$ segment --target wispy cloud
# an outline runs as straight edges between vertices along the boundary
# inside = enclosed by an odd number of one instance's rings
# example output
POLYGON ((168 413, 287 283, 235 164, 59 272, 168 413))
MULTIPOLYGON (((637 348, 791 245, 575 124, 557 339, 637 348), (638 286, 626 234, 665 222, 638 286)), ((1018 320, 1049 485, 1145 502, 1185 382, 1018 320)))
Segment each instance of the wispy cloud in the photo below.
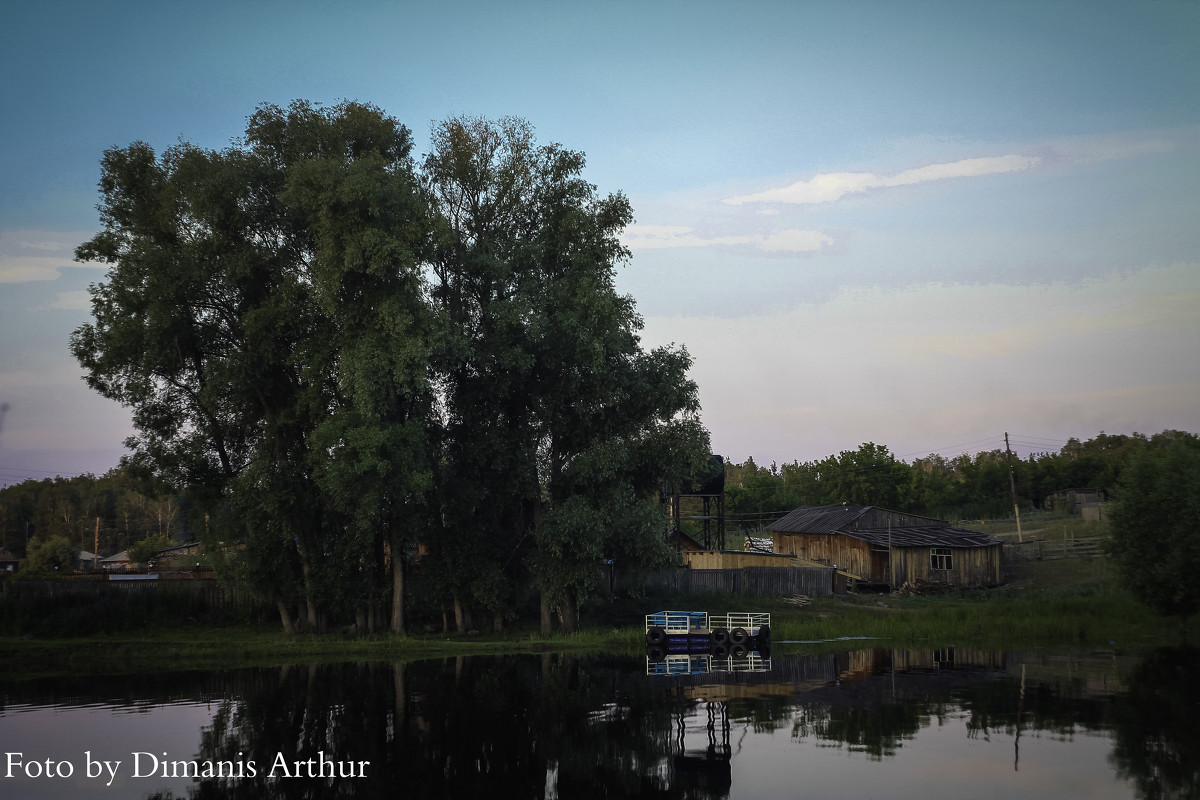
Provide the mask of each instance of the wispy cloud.
POLYGON ((68 257, 42 256, 8 256, 0 255, 0 283, 21 283, 57 280, 62 269, 90 266, 101 267, 106 266, 97 264, 88 265, 77 263, 68 257))
POLYGON ((1000 156, 973 158, 909 169, 890 176, 885 176, 864 172, 841 172, 817 174, 810 179, 756 193, 725 198, 724 203, 735 206, 756 203, 814 204, 835 202, 848 195, 875 189, 905 186, 945 179, 974 177, 1023 171, 1040 164, 1040 157, 1014 154, 1000 156))
POLYGON ((83 268, 106 269, 108 265, 100 263, 80 263, 74 261, 73 254, 76 246, 89 237, 85 233, 26 230, 16 230, 0 232, 0 283, 21 283, 56 280, 60 275, 61 270, 83 268))
POLYGON ((753 243, 753 237, 747 236, 704 237, 694 233, 690 227, 667 225, 635 225, 625 231, 624 242, 630 249, 639 250, 712 246, 717 245, 743 245, 753 243))
POLYGON ((644 250, 720 246, 750 246, 768 252, 808 252, 818 250, 833 243, 832 238, 818 231, 793 229, 766 236, 740 235, 730 236, 705 236, 695 233, 692 228, 685 226, 653 225, 635 225, 625 231, 624 244, 632 250, 644 250))

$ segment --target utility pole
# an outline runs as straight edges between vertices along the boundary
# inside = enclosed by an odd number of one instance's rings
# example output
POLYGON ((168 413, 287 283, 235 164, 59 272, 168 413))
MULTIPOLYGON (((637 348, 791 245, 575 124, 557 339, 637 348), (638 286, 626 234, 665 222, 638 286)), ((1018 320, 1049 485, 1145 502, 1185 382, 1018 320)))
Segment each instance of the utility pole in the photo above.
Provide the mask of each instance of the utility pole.
POLYGON ((1019 543, 1023 543, 1019 510, 1015 490, 1015 480, 1012 465, 1012 455, 1010 450, 1008 433, 1005 431, 1006 455, 1009 469, 1010 485, 1011 494, 1017 526, 1018 538, 1019 543))
POLYGON ((99 532, 100 524, 100 517, 97 515, 96 520, 95 530, 94 549, 93 570, 98 569, 99 532))

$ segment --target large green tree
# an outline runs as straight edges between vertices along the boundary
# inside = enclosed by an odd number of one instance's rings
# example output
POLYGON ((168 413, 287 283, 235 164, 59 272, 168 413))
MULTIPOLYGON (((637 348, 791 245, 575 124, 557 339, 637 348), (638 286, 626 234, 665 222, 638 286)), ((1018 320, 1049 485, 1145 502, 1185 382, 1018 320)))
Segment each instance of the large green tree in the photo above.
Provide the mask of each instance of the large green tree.
POLYGON ((1200 445, 1194 437, 1176 439, 1138 451, 1122 472, 1109 513, 1111 537, 1110 550, 1123 580, 1136 596, 1160 614, 1179 617, 1182 629, 1190 616, 1200 609, 1200 587, 1195 578, 1200 568, 1200 445))
POLYGON ((444 530, 440 545, 457 606, 461 593, 474 594, 494 607, 524 566, 531 569, 542 598, 543 630, 549 626, 549 608, 558 607, 565 629, 574 628, 577 605, 599 578, 601 559, 631 557, 650 567, 669 559, 657 499, 663 478, 676 479, 707 463, 707 436, 699 424, 695 384, 686 375, 691 360, 681 348, 642 349, 634 302, 614 289, 615 268, 628 256, 618 237, 632 217, 627 199, 620 194, 603 196, 581 177, 584 155, 556 145, 537 145, 531 126, 523 120, 458 118, 436 127, 423 175, 444 222, 437 255, 433 296, 447 323, 444 394, 447 475, 442 484, 444 530))
POLYGON ((106 152, 102 166, 102 232, 78 248, 77 258, 110 264, 106 281, 92 287, 93 322, 77 329, 71 343, 92 388, 131 407, 138 434, 131 439, 132 458, 177 487, 189 487, 217 509, 218 535, 242 542, 236 563, 278 606, 286 628, 294 629, 297 603, 309 624, 320 628, 327 614, 371 598, 379 584, 380 537, 392 534, 401 507, 419 493, 425 468, 419 443, 425 382, 423 330, 418 249, 426 234, 426 221, 411 168, 409 131, 373 106, 350 102, 326 109, 298 101, 286 109, 264 105, 251 117, 244 141, 220 152, 178 144, 159 156, 144 142, 106 152), (353 489, 377 477, 387 481, 388 489, 365 499, 353 489))

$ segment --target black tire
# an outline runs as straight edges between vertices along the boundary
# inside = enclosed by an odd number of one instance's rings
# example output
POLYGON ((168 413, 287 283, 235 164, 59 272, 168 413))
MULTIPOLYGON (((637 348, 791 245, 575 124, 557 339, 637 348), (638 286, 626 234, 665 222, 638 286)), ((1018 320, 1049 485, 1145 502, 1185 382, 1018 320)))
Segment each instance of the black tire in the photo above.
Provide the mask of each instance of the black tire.
POLYGON ((667 653, 662 647, 653 647, 647 650, 647 656, 650 662, 660 662, 665 661, 667 653))
POLYGON ((733 644, 730 649, 730 655, 734 658, 743 658, 747 656, 748 650, 744 644, 733 644))
POLYGON ((729 632, 723 628, 715 628, 710 635, 710 641, 715 645, 726 645, 729 641, 729 632))
POLYGON ((729 641, 734 645, 745 644, 750 637, 747 631, 744 628, 738 627, 732 630, 729 635, 729 641))
POLYGON ((770 647, 770 628, 768 625, 764 625, 759 628, 756 638, 756 641, 759 648, 770 647))
POLYGON ((729 654, 729 650, 725 642, 720 644, 716 644, 712 649, 712 656, 716 658, 726 658, 729 654))
POLYGON ((655 646, 666 645, 668 638, 664 628, 655 626, 649 629, 646 633, 646 641, 648 645, 655 646))

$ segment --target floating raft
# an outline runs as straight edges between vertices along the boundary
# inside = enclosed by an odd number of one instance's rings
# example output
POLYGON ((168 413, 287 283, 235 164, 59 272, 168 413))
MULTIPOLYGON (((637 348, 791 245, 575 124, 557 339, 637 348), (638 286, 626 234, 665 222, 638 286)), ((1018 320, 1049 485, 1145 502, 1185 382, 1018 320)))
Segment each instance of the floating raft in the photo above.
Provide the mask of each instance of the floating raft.
POLYGON ((646 645, 653 660, 663 660, 653 656, 677 653, 706 653, 718 658, 745 656, 752 651, 765 652, 770 648, 770 613, 729 612, 722 614, 711 614, 701 611, 660 611, 646 615, 645 622, 646 645))

